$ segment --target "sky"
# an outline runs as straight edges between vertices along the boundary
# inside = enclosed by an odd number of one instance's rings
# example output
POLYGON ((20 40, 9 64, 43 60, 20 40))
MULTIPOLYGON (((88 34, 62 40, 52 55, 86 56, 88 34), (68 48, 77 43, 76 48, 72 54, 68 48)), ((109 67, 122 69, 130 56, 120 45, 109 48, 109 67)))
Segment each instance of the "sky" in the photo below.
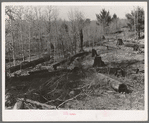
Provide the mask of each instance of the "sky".
POLYGON ((102 9, 104 9, 110 12, 110 14, 112 17, 114 13, 115 14, 121 19, 125 19, 126 18, 125 15, 133 10, 139 6, 146 9, 147 3, 145 2, 17 2, 15 3, 4 3, 4 5, 20 5, 27 6, 31 5, 36 6, 44 6, 46 5, 56 7, 58 10, 58 17, 62 19, 63 20, 69 20, 68 17, 68 12, 75 9, 81 11, 84 15, 85 18, 88 18, 92 20, 96 20, 96 14, 98 14, 100 13, 102 9))
POLYGON ((113 16, 114 12, 119 18, 123 19, 127 17, 124 16, 128 13, 129 13, 137 7, 135 6, 58 6, 57 8, 59 12, 59 18, 63 19, 68 20, 68 13, 71 9, 74 10, 76 9, 82 12, 83 13, 84 13, 85 18, 90 18, 92 20, 96 20, 96 14, 99 14, 100 12, 103 8, 108 11, 109 11, 111 16, 113 16))

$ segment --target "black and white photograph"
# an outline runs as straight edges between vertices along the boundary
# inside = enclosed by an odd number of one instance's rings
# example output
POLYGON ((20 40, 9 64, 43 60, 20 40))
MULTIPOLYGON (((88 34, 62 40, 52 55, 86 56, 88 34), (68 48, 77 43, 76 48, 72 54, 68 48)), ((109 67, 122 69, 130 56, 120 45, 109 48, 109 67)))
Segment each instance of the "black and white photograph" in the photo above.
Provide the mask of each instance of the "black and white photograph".
POLYGON ((6 121, 103 121, 126 121, 130 121, 134 120, 143 121, 147 120, 148 96, 148 72, 147 53, 148 45, 147 40, 148 36, 147 31, 147 2, 19 2, 3 2, 2 7, 2 81, 3 120, 6 121))

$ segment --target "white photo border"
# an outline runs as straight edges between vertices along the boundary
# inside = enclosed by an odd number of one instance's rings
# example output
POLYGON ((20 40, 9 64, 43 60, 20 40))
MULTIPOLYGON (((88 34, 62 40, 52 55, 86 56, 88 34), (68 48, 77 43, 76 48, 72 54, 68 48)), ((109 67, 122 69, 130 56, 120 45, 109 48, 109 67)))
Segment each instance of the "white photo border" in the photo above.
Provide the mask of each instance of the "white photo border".
POLYGON ((147 27, 148 29, 147 20, 147 12, 148 14, 147 7, 147 2, 3 2, 2 5, 2 11, 2 39, 2 121, 144 121, 148 120, 148 69, 148 60, 147 62, 148 56, 148 41, 148 32, 147 27), (5 6, 8 5, 26 5, 24 6, 31 5, 49 5, 58 6, 122 6, 131 6, 140 5, 144 6, 145 14, 145 99, 145 110, 139 110, 133 111, 127 110, 129 111, 121 110, 5 110, 5 6), (64 115, 64 111, 65 113, 66 111, 69 113, 73 113, 76 115, 64 115), (106 112, 106 116, 104 115, 106 112))

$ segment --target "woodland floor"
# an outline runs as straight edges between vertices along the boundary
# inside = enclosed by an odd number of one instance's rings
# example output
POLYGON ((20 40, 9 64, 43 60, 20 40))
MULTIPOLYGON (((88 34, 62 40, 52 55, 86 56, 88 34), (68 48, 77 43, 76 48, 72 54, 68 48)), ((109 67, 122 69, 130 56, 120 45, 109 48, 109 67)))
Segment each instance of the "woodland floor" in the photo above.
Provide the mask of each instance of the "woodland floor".
MULTIPOLYGON (((81 59, 80 63, 82 67, 77 73, 71 72, 62 71, 59 73, 48 75, 44 75, 44 72, 40 75, 36 75, 20 77, 14 77, 6 80, 6 108, 11 110, 17 98, 22 98, 24 93, 27 93, 27 99, 33 100, 42 103, 49 105, 56 106, 61 109, 82 110, 144 110, 144 92, 145 88, 144 77, 144 53, 139 54, 130 47, 121 46, 119 50, 116 46, 116 41, 110 41, 106 43, 106 44, 112 47, 108 50, 103 46, 98 46, 94 47, 98 52, 103 60, 107 65, 101 70, 98 68, 94 68, 92 67, 94 60, 91 53, 85 57, 81 59), (112 78, 130 86, 128 86, 132 91, 132 93, 126 94, 119 93, 115 91, 111 88, 106 80, 100 80, 97 73, 101 73, 112 78), (114 76, 114 72, 108 72, 107 67, 114 68, 121 67, 126 71, 127 75, 124 77, 118 77, 114 76), (139 67, 139 72, 137 75, 135 71, 139 67), (13 96, 11 99, 11 102, 9 98, 13 96)), ((29 106, 29 109, 45 109, 47 108, 41 107, 43 108, 32 105, 29 106)), ((88 51, 93 48, 84 48, 88 51)), ((67 67, 63 65, 60 69, 67 67)), ((23 70, 26 72, 27 70, 23 70)))

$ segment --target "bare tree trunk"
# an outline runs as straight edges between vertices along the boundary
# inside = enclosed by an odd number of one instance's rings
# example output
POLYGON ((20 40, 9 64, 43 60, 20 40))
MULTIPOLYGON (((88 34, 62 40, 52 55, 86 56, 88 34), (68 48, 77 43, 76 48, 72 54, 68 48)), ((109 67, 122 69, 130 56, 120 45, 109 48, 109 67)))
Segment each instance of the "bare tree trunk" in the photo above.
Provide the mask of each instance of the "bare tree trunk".
MULTIPOLYGON (((38 42, 39 43, 39 59, 41 55, 41 44, 40 45, 41 41, 40 41, 40 31, 39 31, 39 39, 38 38, 39 42, 38 42)), ((40 29, 39 29, 40 30, 40 29)))
POLYGON ((57 39, 58 30, 57 27, 58 29, 57 24, 56 20, 57 22, 57 20, 55 18, 55 25, 56 31, 55 29, 56 33, 56 39, 55 37, 56 43, 54 43, 54 49, 55 47, 54 52, 54 61, 56 61, 56 59, 58 55, 58 54, 57 50, 60 50, 58 49, 56 49, 56 45, 57 41, 58 37, 57 39))
MULTIPOLYGON (((20 42, 22 43, 21 46, 22 53, 21 53, 23 61, 23 63, 25 59, 24 52, 24 44, 22 34, 22 23, 20 23, 20 34, 21 38, 20 42)), ((21 22, 22 22, 22 21, 21 20, 21 22)))
MULTIPOLYGON (((23 56, 22 55, 21 51, 22 53, 22 43, 21 45, 22 41, 20 36, 20 38, 19 43, 19 57, 23 56)), ((20 27, 21 27, 21 22, 20 25, 20 27)), ((21 28, 20 29, 20 31, 21 32, 21 29, 21 28)), ((20 34, 21 36, 21 33, 20 33, 20 34)))
POLYGON ((63 58, 65 55, 64 47, 63 38, 61 42, 62 42, 62 46, 63 54, 63 58))
POLYGON ((30 24, 29 26, 29 63, 31 60, 31 46, 30 33, 31 33, 30 28, 30 24))
POLYGON ((22 39, 22 35, 21 35, 22 47, 22 54, 23 62, 25 60, 24 57, 24 43, 22 39))
POLYGON ((11 21, 11 33, 12 43, 13 51, 12 49, 13 54, 12 52, 13 58, 13 65, 15 66, 16 65, 15 56, 15 52, 14 41, 13 30, 12 29, 13 29, 12 25, 13 27, 12 23, 12 19, 11 21))
POLYGON ((80 32, 80 51, 83 51, 83 29, 81 29, 80 32))
POLYGON ((95 39, 96 45, 94 46, 97 46, 97 41, 98 43, 97 36, 97 25, 96 28, 95 39))
POLYGON ((116 32, 117 30, 117 18, 116 20, 116 32))
POLYGON ((77 46, 76 33, 75 31, 74 37, 75 49, 75 53, 76 55, 77 46))

